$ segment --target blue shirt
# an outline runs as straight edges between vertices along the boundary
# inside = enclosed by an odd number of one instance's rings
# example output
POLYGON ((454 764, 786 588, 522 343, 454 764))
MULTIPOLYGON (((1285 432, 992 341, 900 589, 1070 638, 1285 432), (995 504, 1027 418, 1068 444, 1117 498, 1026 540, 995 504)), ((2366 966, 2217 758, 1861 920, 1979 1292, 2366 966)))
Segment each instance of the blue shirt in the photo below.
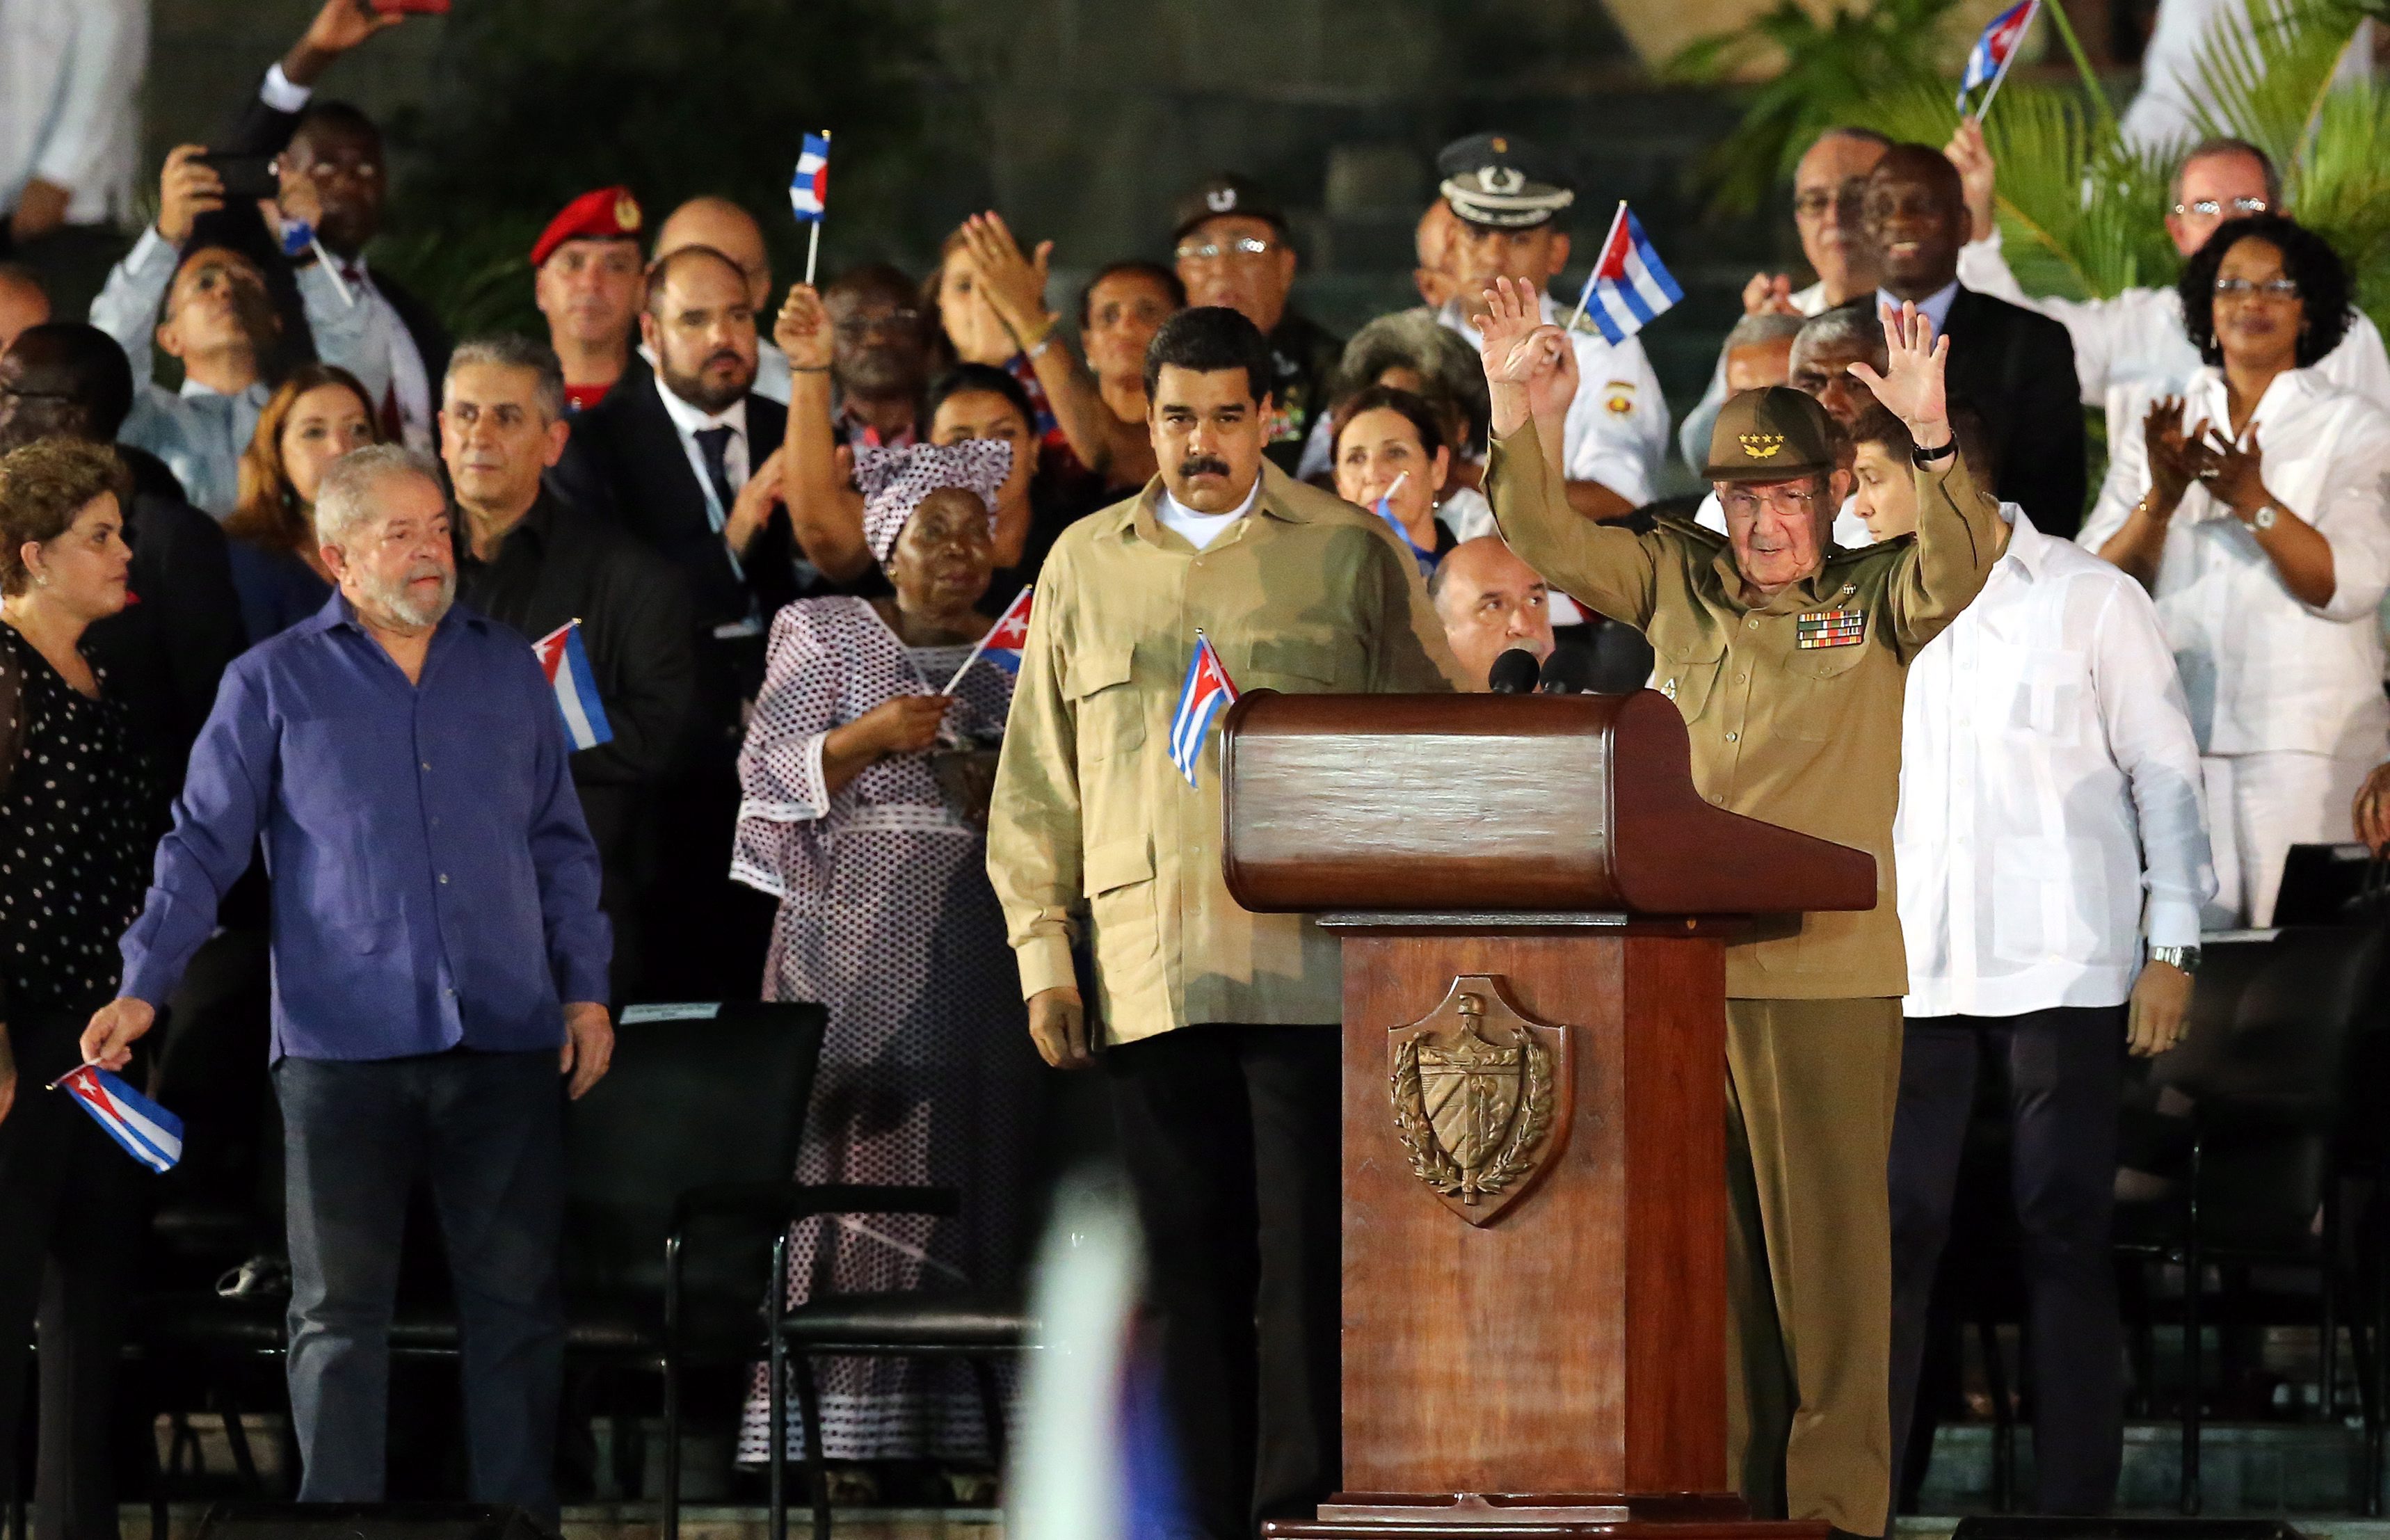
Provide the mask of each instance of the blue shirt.
MULTIPOLYGON (((1950 283, 1915 302, 1920 313, 1931 320, 1934 337, 1939 338, 1947 329, 1947 316, 1961 285, 1955 277, 1950 283)), ((1875 292, 1878 317, 1888 308, 1897 314, 1903 301, 1886 289, 1880 289, 1875 292)))
POLYGON ((561 1001, 607 1001, 611 930, 598 906, 599 866, 570 776, 559 712, 532 649, 509 628, 455 606, 433 632, 418 685, 407 678, 337 592, 315 615, 244 654, 230 666, 197 744, 142 913, 122 940, 123 994, 161 1005, 214 925, 218 903, 249 864, 252 841, 262 834, 273 895, 273 1057, 371 1060, 438 1052, 459 1045, 498 1052, 556 1047, 563 1042, 561 1001))

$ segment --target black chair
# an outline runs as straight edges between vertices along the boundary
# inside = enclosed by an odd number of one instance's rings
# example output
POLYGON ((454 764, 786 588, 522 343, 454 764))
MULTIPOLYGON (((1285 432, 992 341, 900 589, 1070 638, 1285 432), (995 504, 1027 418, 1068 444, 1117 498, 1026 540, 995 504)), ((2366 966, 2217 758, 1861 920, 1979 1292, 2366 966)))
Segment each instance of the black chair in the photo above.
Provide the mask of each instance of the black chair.
MULTIPOLYGON (((2144 1270, 2152 1264, 2180 1265, 2184 1282, 2179 1312, 2185 1351, 2179 1503, 2186 1515, 2199 1512, 2205 1271, 2212 1264, 2243 1279, 2251 1265, 2314 1271, 2322 1337, 2322 1406, 2327 1420, 2336 1415, 2338 1328, 2345 1306, 2334 1148, 2351 1107, 2353 1049, 2379 1005, 2385 936, 2374 928, 2316 928, 2287 930, 2264 939, 2211 942, 2205 948, 2183 1042, 2151 1064, 2145 1093, 2173 1088, 2191 1099, 2193 1110, 2178 1123, 2169 1158, 2140 1158, 2172 1179, 2171 1190, 2156 1200, 2118 1205, 2117 1252, 2144 1270)), ((2360 1402, 2370 1441, 2381 1416, 2379 1397, 2360 1377, 2360 1402)), ((2154 1375, 2149 1328, 2145 1314, 2136 1357, 2145 1384, 2154 1375)), ((2127 1130, 2154 1126, 2148 1108, 2127 1104, 2127 1130)), ((2142 1138, 2152 1150, 2168 1141, 2142 1138)))

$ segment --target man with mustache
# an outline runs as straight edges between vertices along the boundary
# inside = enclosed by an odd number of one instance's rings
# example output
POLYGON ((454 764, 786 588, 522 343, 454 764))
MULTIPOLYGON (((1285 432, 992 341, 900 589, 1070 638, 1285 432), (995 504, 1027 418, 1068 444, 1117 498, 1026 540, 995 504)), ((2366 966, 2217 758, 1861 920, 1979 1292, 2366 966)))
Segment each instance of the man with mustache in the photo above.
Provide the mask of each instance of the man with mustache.
POLYGON ((1948 426, 1942 342, 1912 305, 1885 321, 1888 369, 1853 368, 1912 434, 1920 515, 1915 538, 1847 552, 1831 547, 1834 464, 1827 412, 1807 394, 1781 386, 1730 398, 1715 429, 1706 468, 1726 511, 1726 536, 1666 520, 1645 533, 1583 521, 1567 506, 1557 437, 1576 388, 1574 350, 1506 283, 1484 330, 1495 437, 1487 486, 1503 538, 1533 567, 1591 608, 1645 633, 1656 656, 1653 678, 1687 721, 1696 789, 1717 806, 1873 853, 1880 885, 1874 909, 1764 919, 1726 953, 1729 1338, 1728 1471, 1756 1518, 1825 1521, 1854 1535, 1882 1535, 1890 1514, 1893 1454, 1887 1402, 1891 1319, 1890 1215, 1886 1180, 1907 980, 1891 860, 1908 665, 1980 592, 2006 541, 1997 502, 1975 487, 1948 426))
POLYGON ((321 611, 235 661, 200 738, 143 912, 124 937, 122 995, 96 1013, 81 1042, 84 1059, 114 1069, 150 1028, 263 836, 274 891, 272 1072, 284 1121, 292 1284, 287 1368, 305 1501, 377 1503, 384 1495, 389 1332, 409 1192, 419 1178, 434 1191, 463 1325, 462 1377, 473 1500, 520 1505, 554 1525, 553 1453, 564 1342, 558 1256, 563 1213, 563 1104, 603 1076, 612 1046, 606 980, 611 937, 598 905, 599 867, 571 779, 561 717, 539 665, 520 634, 452 603, 456 582, 445 499, 430 461, 388 444, 354 451, 325 473, 313 511, 323 558, 340 584, 321 611))
POLYGON ((753 392, 759 340, 748 277, 734 260, 710 248, 688 245, 663 257, 651 269, 639 328, 655 370, 640 389, 619 389, 572 419, 565 455, 551 474, 553 488, 580 516, 614 523, 678 569, 692 601, 700 675, 700 723, 684 778, 662 796, 660 891, 679 892, 685 900, 659 918, 649 954, 660 965, 647 985, 664 998, 754 998, 774 909, 769 899, 728 879, 727 854, 739 796, 736 770, 743 706, 762 687, 766 630, 774 614, 818 577, 802 559, 782 498, 781 452, 788 410, 753 392))
POLYGON ((987 868, 1005 912, 1037 1048, 1050 1065, 1077 1070, 1101 1061, 1148 1250, 1146 1290, 1183 1497, 1165 1533, 1241 1540, 1265 1518, 1311 1509, 1339 1477, 1339 948, 1308 917, 1247 913, 1228 896, 1222 875, 1219 757, 1204 743, 1191 787, 1170 757, 1171 725, 1201 629, 1238 688, 1314 693, 1448 690, 1465 683, 1411 558, 1382 521, 1285 473, 1267 458, 1276 366, 1265 334, 1236 309, 1200 305, 1165 321, 1146 353, 1149 425, 1160 473, 1137 496, 1073 523, 1060 537, 1041 571, 992 804, 987 868), (1082 999, 1072 952, 1083 926, 1093 951, 1094 1009, 1082 999))
POLYGON ((2039 531, 2070 539, 2082 525, 2088 472, 2082 416, 2073 386, 2076 377, 2073 343, 2061 323, 1962 285, 1959 274, 1959 256, 1972 228, 1960 173, 1941 152, 1922 145, 1901 144, 1887 151, 1869 176, 1862 216, 1881 278, 1875 300, 1879 311, 1913 303, 1952 348, 1947 391, 1979 414, 1997 473, 1990 491, 2024 507, 2039 531))

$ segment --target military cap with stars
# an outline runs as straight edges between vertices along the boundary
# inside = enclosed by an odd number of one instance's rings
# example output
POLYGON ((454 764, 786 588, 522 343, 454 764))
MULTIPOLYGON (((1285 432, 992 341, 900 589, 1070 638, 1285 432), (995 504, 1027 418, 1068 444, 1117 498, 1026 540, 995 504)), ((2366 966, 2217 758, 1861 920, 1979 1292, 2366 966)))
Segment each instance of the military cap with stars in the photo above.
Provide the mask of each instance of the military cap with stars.
POLYGON ((1830 420, 1823 406, 1809 395, 1789 387, 1778 386, 1745 391, 1729 398, 1722 408, 1713 430, 1703 478, 1715 482, 1780 482, 1832 471, 1837 467, 1831 449, 1830 420))
POLYGON ((1446 146, 1437 157, 1441 193, 1459 219, 1477 225, 1513 230, 1544 225, 1574 202, 1575 195, 1558 161, 1542 148, 1517 135, 1500 131, 1471 135, 1446 146))

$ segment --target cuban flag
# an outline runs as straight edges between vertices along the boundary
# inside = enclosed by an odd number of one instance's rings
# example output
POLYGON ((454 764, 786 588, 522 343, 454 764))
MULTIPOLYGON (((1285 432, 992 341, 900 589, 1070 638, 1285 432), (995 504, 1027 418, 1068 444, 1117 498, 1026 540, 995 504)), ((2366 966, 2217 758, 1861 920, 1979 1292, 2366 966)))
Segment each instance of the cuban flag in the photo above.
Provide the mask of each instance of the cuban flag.
POLYGON ((1961 114, 1967 111, 1969 95, 1978 87, 1997 81, 2005 71, 2037 12, 2039 0, 2023 0, 2001 13, 1986 25, 1968 56, 1956 102, 1961 114))
POLYGON ((827 135, 805 134, 790 186, 790 197, 795 219, 803 223, 818 222, 825 216, 829 144, 827 135))
POLYGON ((1433 551, 1422 548, 1412 540, 1407 530, 1392 511, 1391 498, 1407 478, 1408 471, 1403 471, 1374 504, 1375 514, 1385 521, 1414 557, 1423 578, 1432 575, 1440 559, 1433 551))
POLYGON ((1026 641, 1033 590, 1024 587, 998 618, 983 640, 982 655, 1009 674, 1018 675, 1026 641))
POLYGON ((314 226, 306 221, 293 219, 283 222, 279 241, 279 249, 286 257, 296 258, 307 253, 315 244, 315 237, 314 226))
POLYGON ((1214 718, 1239 697, 1212 645, 1200 630, 1170 733, 1170 756, 1192 788, 1197 786, 1196 763, 1214 718))
POLYGON ((575 751, 591 749, 611 741, 612 736, 580 635, 580 622, 574 619, 532 644, 555 697, 571 745, 575 751))
POLYGON ((1579 306, 1611 344, 1618 344, 1683 299, 1682 289, 1664 264, 1635 216, 1623 200, 1579 301, 1579 306))
POLYGON ((66 1090, 87 1113, 133 1157, 159 1174, 173 1169, 182 1156, 184 1126, 179 1118, 134 1090, 116 1074, 87 1063, 60 1078, 52 1087, 66 1090))

